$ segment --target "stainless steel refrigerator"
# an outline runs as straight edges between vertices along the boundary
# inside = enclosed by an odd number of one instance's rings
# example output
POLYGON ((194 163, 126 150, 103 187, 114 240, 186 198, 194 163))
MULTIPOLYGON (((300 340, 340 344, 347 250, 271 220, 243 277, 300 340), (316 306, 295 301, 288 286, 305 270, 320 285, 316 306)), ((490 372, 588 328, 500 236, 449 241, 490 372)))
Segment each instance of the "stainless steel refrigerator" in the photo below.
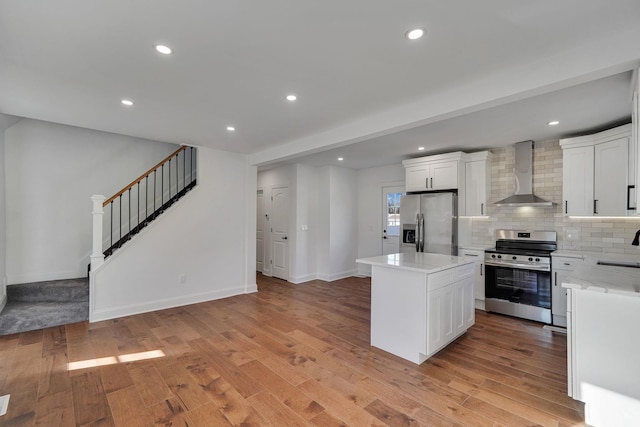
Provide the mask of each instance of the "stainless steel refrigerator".
POLYGON ((400 252, 420 252, 437 253, 449 255, 458 255, 458 249, 457 232, 458 228, 457 219, 457 192, 438 192, 434 193, 412 194, 402 196, 400 203, 400 219, 401 227, 400 252))

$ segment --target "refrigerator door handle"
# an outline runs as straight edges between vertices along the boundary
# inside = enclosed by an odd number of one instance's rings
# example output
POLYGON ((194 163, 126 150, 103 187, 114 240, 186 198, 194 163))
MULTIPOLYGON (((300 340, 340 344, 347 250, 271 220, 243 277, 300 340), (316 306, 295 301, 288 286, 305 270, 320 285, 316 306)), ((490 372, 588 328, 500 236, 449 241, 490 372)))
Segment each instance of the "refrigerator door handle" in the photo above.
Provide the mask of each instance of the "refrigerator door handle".
POLYGON ((420 224, 419 217, 420 219, 420 213, 416 214, 416 231, 415 238, 416 252, 419 252, 420 238, 421 233, 420 224))
POLYGON ((420 252, 424 252, 424 246, 426 237, 426 233, 424 225, 424 214, 420 213, 420 229, 421 233, 420 242, 420 252))

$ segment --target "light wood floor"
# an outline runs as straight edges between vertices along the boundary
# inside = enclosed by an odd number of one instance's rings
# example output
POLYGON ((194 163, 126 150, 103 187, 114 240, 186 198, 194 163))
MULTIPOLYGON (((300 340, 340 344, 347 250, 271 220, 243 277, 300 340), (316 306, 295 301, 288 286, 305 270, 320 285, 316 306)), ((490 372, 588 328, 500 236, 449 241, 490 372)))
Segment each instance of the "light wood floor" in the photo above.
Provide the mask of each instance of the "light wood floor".
POLYGON ((353 278, 330 283, 317 281, 298 286, 258 275, 259 293, 91 324, 84 322, 0 338, 0 395, 11 394, 8 414, 0 418, 1 426, 138 426, 315 425, 319 426, 422 425, 523 426, 527 425, 568 426, 584 425, 582 405, 566 396, 566 337, 542 329, 540 324, 476 311, 476 325, 453 344, 419 366, 369 346, 370 280, 353 278), (84 367, 79 362, 102 366, 84 367))

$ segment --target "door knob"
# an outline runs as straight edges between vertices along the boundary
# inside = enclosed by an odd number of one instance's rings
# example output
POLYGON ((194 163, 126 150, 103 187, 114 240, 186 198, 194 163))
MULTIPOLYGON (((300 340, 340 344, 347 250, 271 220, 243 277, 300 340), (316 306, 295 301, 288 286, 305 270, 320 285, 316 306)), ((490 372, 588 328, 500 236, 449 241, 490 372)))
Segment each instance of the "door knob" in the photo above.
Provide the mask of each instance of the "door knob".
POLYGON ((287 240, 288 239, 287 236, 282 237, 283 240, 287 240))

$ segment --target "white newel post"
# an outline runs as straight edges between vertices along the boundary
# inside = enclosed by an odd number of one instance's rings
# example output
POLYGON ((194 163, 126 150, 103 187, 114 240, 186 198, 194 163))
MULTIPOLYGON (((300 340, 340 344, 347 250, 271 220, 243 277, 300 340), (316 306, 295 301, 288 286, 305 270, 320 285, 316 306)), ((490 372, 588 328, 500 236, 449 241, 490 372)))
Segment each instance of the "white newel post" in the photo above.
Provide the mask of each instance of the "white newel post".
POLYGON ((93 234, 92 253, 90 257, 91 261, 91 270, 94 271, 104 262, 104 255, 102 251, 103 229, 103 216, 104 212, 103 207, 103 203, 106 198, 102 195, 93 195, 91 198, 93 205, 92 216, 93 214, 93 234))

